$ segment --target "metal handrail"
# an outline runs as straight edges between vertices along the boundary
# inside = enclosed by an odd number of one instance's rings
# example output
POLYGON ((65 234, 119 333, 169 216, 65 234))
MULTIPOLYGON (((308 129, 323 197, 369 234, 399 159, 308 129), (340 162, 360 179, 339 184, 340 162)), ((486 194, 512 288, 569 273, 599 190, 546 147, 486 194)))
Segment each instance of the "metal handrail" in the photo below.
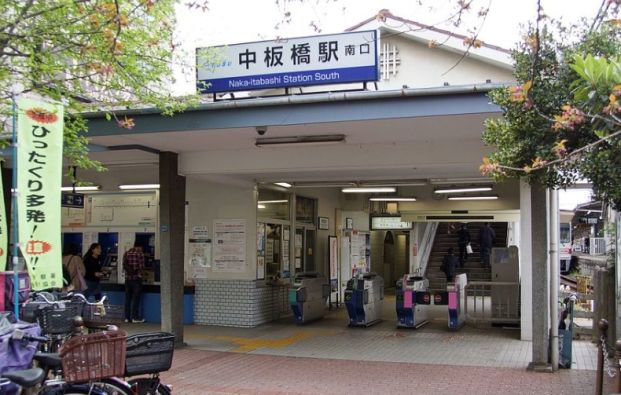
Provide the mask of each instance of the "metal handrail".
POLYGON ((510 314, 513 309, 509 309, 510 303, 510 296, 507 296, 504 306, 508 307, 500 314, 495 314, 491 309, 491 304, 487 317, 485 306, 486 302, 485 298, 488 297, 490 305, 492 301, 491 295, 485 295, 491 292, 494 286, 503 287, 511 287, 516 286, 519 292, 519 282, 504 282, 482 281, 472 281, 467 284, 464 289, 466 296, 466 300, 464 308, 464 313, 467 320, 475 323, 482 322, 514 323, 520 321, 519 310, 519 293, 514 305, 515 315, 510 314), (473 311, 469 311, 469 299, 473 304, 473 311), (478 299, 481 297, 480 312, 478 308, 478 299))
POLYGON ((421 254, 419 263, 420 273, 426 273, 429 259, 431 253, 437 230, 439 223, 437 222, 428 222, 423 235, 423 241, 421 247, 421 254))

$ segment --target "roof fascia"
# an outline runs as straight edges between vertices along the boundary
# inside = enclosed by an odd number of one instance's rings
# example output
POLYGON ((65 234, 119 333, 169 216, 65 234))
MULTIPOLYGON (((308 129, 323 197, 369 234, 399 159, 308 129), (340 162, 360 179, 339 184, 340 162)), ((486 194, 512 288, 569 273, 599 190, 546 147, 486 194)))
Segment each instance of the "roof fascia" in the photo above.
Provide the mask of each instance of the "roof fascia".
MULTIPOLYGON (((427 45, 429 42, 434 41, 441 44, 437 48, 461 55, 463 55, 467 47, 463 45, 464 36, 441 30, 429 29, 422 25, 408 23, 402 20, 397 20, 389 18, 402 25, 407 24, 412 30, 401 31, 397 28, 388 26, 386 22, 382 22, 375 19, 369 20, 368 22, 358 26, 350 31, 377 30, 385 34, 406 38, 427 45)), ((513 70, 513 61, 510 51, 493 46, 484 44, 478 48, 471 47, 468 51, 468 57, 479 60, 485 63, 491 64, 506 70, 513 70)))

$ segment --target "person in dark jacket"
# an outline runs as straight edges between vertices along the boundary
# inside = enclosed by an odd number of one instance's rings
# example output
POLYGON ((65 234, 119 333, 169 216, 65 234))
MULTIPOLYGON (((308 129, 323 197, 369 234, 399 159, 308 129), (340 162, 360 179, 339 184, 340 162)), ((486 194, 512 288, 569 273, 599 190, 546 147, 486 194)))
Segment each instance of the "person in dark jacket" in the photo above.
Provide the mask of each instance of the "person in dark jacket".
POLYGON ((447 283, 454 281, 455 272, 457 267, 459 263, 458 258, 454 254, 454 250, 452 247, 448 249, 447 254, 443 258, 442 264, 440 268, 445 274, 447 283))
POLYGON ((95 300, 101 300, 101 291, 100 280, 103 275, 102 269, 101 254, 102 251, 100 243, 92 243, 88 250, 84 256, 83 261, 86 270, 85 279, 87 286, 84 296, 88 299, 90 296, 94 296, 95 300))
POLYGON ((494 231, 491 227, 489 222, 486 222, 480 233, 480 240, 481 256, 483 267, 490 267, 491 250, 496 236, 494 231))
POLYGON ((458 236, 459 258, 460 267, 463 268, 467 259, 467 246, 471 240, 471 236, 466 224, 464 222, 461 226, 457 234, 458 236))

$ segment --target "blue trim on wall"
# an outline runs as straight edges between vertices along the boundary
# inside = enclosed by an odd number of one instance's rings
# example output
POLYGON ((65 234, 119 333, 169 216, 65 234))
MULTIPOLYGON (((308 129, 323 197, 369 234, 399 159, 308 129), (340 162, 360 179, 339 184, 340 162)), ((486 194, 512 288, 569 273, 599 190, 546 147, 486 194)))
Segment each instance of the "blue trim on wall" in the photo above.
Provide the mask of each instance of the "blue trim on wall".
POLYGON ((130 131, 102 118, 92 118, 88 120, 89 136, 100 136, 166 132, 253 127, 257 125, 267 125, 280 126, 313 123, 340 122, 419 117, 457 115, 501 112, 499 107, 491 103, 485 92, 472 92, 474 93, 427 96, 406 96, 384 99, 359 100, 247 107, 224 109, 204 109, 184 112, 168 118, 154 113, 130 115, 135 119, 136 126, 130 131))
POLYGON ((226 92, 255 90, 291 87, 334 84, 356 82, 373 81, 377 80, 378 72, 377 65, 368 66, 299 71, 258 75, 201 80, 197 81, 197 90, 203 93, 226 92))

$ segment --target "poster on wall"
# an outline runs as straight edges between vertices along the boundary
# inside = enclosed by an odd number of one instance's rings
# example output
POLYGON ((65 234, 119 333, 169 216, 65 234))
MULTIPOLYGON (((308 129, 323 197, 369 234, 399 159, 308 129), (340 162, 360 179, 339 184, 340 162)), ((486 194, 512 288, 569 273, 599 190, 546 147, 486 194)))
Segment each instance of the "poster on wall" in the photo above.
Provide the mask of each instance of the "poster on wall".
POLYGON ((338 241, 337 237, 333 236, 329 236, 329 263, 330 283, 332 284, 332 288, 333 292, 336 289, 338 277, 338 241))
POLYGON ((244 272, 246 261, 246 219, 219 219, 214 221, 213 231, 214 233, 213 257, 212 262, 212 271, 217 272, 244 272))
POLYGON ((204 279, 208 277, 208 272, 211 267, 211 240, 207 239, 189 239, 189 250, 190 264, 192 268, 192 277, 195 279, 204 279))
POLYGON ((257 279, 259 279, 260 280, 265 278, 265 261, 264 257, 260 256, 258 257, 257 258, 257 279))

